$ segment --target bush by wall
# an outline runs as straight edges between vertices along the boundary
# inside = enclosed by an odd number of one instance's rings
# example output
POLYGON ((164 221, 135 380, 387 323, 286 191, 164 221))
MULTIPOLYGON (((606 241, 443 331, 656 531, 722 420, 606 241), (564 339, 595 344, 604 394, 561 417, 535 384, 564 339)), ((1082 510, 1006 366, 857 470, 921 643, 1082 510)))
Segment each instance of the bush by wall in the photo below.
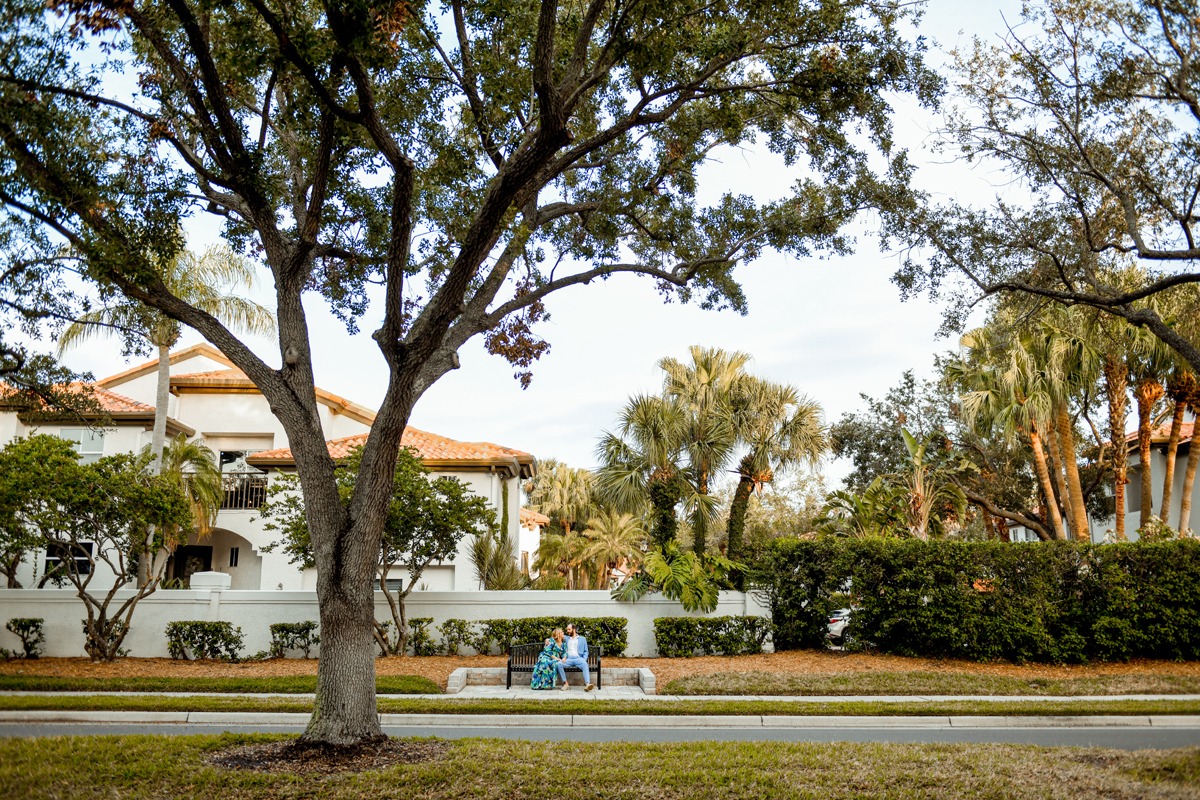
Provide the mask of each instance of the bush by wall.
POLYGON ((409 645, 414 656, 429 656, 438 654, 438 646, 429 630, 433 622, 433 617, 419 617, 408 619, 409 633, 409 645))
POLYGON ((172 659, 186 659, 237 661, 243 644, 244 636, 240 628, 235 628, 228 621, 176 621, 168 624, 165 631, 168 643, 168 651, 172 659))
POLYGON ((305 659, 310 658, 311 649, 320 643, 320 637, 316 633, 318 626, 316 621, 309 620, 304 622, 296 623, 274 623, 269 626, 272 638, 270 648, 270 654, 272 658, 283 658, 292 650, 298 650, 302 652, 305 659))
MULTIPOLYGON (((22 652, 11 654, 15 657, 22 657, 26 659, 37 659, 43 651, 42 645, 45 641, 44 628, 44 618, 11 618, 5 623, 5 628, 19 638, 22 644, 22 652)), ((6 654, 8 651, 0 651, 6 654)))
POLYGON ((1200 659, 1200 541, 1093 545, 1060 542, 1019 545, 1001 543, 832 540, 778 540, 755 568, 753 579, 767 595, 775 626, 774 644, 778 650, 824 646, 827 615, 850 595, 853 612, 847 634, 853 640, 894 654, 991 660, 1070 662, 1139 658, 1200 659))
POLYGON ((663 657, 691 657, 695 655, 733 655, 761 653, 765 642, 773 627, 771 621, 758 616, 724 616, 711 618, 675 617, 655 618, 654 623, 655 640, 659 655, 663 657))
POLYGON ((503 656, 513 644, 539 642, 549 637, 554 628, 564 628, 573 621, 581 635, 585 636, 590 647, 600 646, 605 656, 621 656, 628 646, 626 617, 582 617, 548 616, 513 619, 496 619, 471 622, 459 619, 449 619, 437 628, 443 635, 443 653, 456 655, 461 647, 469 647, 479 653, 490 653, 495 646, 503 656))

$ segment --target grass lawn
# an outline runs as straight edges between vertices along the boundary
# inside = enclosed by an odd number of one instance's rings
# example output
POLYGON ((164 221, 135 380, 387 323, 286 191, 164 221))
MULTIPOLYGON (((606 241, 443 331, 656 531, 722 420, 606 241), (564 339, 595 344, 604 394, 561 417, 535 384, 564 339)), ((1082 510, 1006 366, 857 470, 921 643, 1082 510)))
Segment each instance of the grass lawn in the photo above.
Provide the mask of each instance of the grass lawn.
POLYGON ((209 798, 228 800, 312 798, 419 798, 454 800, 567 797, 573 800, 611 799, 646 800, 752 798, 919 798, 955 800, 962 798, 1194 798, 1200 796, 1200 749, 1133 752, 1003 745, 930 745, 702 742, 677 744, 534 742, 470 739, 440 743, 431 760, 336 774, 296 774, 235 771, 210 765, 206 759, 225 749, 272 737, 223 735, 184 737, 134 736, 0 740, 0 798, 209 798))
POLYGON ((1200 675, 1139 674, 1107 675, 1061 678, 1011 676, 960 672, 891 671, 814 675, 751 671, 696 675, 673 680, 659 690, 664 695, 746 695, 750 696, 847 695, 1030 695, 1056 696, 1142 694, 1200 694, 1200 675))
MULTIPOLYGON (((167 692, 270 693, 291 694, 314 693, 317 677, 301 675, 257 677, 248 676, 218 677, 69 677, 42 675, 0 675, 0 690, 11 691, 108 692, 167 692)), ((379 675, 376 679, 377 693, 382 694, 440 694, 442 690, 437 683, 427 678, 413 675, 379 675)))
MULTIPOLYGON (((458 699, 436 700, 380 696, 377 703, 380 713, 435 714, 538 714, 701 715, 789 715, 796 716, 831 715, 877 716, 1026 715, 1200 715, 1200 701, 1075 701, 999 702, 971 701, 894 703, 868 702, 802 703, 758 700, 602 701, 568 698, 548 700, 496 699, 458 699)), ((0 696, 0 710, 213 711, 240 711, 310 713, 313 703, 307 698, 275 698, 156 696, 59 696, 0 696)))

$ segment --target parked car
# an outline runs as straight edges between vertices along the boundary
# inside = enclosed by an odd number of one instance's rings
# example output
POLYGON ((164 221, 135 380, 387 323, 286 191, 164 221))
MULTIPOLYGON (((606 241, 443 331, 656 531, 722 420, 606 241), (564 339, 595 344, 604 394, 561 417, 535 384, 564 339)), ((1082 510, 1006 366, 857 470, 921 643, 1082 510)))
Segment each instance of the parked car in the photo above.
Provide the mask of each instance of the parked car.
POLYGON ((832 644, 839 645, 844 644, 845 634, 845 630, 851 615, 851 609, 847 608, 834 610, 830 615, 828 622, 828 628, 826 636, 832 644))

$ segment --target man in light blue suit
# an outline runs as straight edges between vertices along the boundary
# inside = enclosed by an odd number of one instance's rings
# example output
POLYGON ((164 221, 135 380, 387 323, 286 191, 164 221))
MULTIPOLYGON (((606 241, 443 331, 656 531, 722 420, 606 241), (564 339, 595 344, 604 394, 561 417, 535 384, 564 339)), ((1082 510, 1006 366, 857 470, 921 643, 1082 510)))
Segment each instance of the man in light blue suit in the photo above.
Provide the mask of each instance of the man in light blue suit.
POLYGON ((587 661, 588 655, 588 645, 585 637, 578 635, 574 624, 568 624, 566 628, 567 637, 565 641, 566 651, 565 657, 555 665, 562 682, 561 690, 568 690, 565 667, 578 667, 583 674, 585 685, 585 691, 593 691, 594 685, 590 679, 590 673, 587 661))

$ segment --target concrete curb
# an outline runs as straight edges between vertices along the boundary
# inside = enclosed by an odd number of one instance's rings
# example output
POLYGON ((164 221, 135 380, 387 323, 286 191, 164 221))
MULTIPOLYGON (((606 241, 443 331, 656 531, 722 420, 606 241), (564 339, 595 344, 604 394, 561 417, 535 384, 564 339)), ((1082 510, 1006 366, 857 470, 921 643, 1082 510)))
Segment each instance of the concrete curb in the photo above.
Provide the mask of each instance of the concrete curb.
MULTIPOLYGON (((990 696, 986 695, 931 695, 911 696, 879 695, 792 695, 776 696, 764 695, 746 696, 724 695, 673 695, 649 694, 634 697, 610 695, 601 690, 585 693, 580 690, 563 693, 551 691, 519 691, 514 689, 512 694, 473 694, 469 691, 452 694, 378 694, 381 699, 429 700, 450 703, 477 700, 512 699, 551 702, 569 699, 636 702, 649 701, 664 703, 697 701, 732 702, 756 701, 798 703, 896 703, 975 702, 1014 703, 1025 702, 1051 702, 1200 701, 1200 695, 1103 695, 1081 696, 1019 695, 990 696)), ((83 697, 94 696, 137 697, 207 697, 271 699, 313 699, 313 693, 262 693, 82 691, 78 692, 0 690, 0 697, 83 697)))
MULTIPOLYGON (((1200 727, 1200 715, 1124 716, 913 716, 758 716, 609 715, 397 714, 382 714, 381 725, 393 727, 653 728, 731 728, 754 729, 768 728, 853 729, 876 728, 1006 729, 1017 728, 1177 728, 1200 727)), ((0 723, 70 723, 230 725, 274 725, 303 728, 311 715, 298 713, 50 711, 34 711, 0 711, 0 723)))

